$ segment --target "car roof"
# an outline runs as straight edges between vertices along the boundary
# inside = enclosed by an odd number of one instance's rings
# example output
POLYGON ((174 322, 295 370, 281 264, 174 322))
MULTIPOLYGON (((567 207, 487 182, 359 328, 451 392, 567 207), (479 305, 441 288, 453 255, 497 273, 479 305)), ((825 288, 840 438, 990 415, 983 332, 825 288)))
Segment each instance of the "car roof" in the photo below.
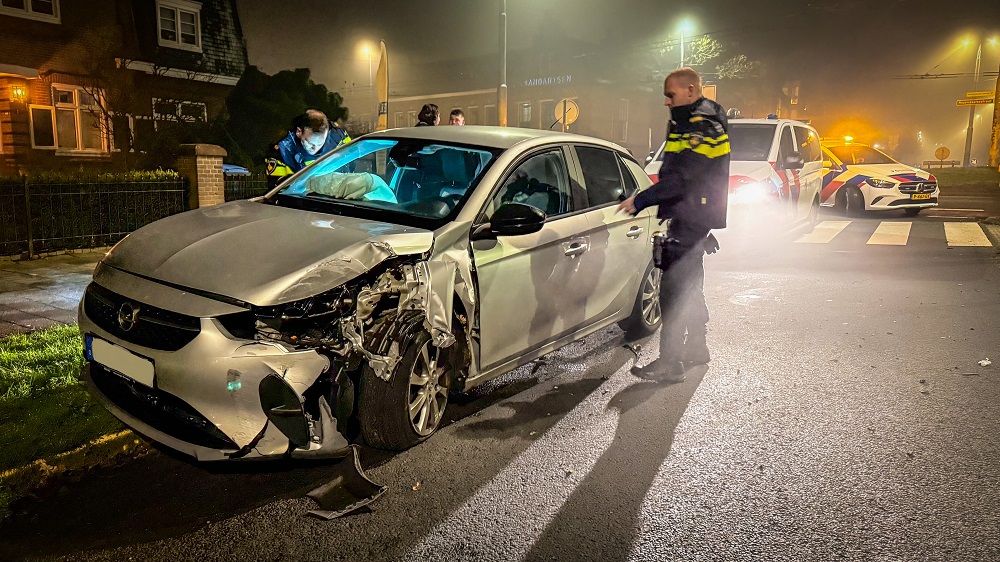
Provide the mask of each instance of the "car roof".
POLYGON ((784 119, 760 119, 741 118, 737 119, 731 119, 728 121, 730 125, 735 124, 791 124, 799 126, 813 127, 809 124, 798 120, 784 119))
POLYGON ((522 142, 529 141, 562 142, 570 143, 581 142, 600 145, 628 154, 627 150, 616 144, 593 137, 555 131, 497 126, 427 126, 391 129, 366 134, 363 138, 407 138, 432 140, 441 142, 482 146, 506 150, 522 142))

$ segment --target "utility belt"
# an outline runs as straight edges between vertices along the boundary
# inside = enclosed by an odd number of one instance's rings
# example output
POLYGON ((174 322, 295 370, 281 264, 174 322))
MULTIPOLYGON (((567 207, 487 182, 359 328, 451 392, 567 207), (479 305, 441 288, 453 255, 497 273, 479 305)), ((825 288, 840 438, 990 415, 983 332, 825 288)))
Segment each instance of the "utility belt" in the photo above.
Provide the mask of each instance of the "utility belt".
POLYGON ((654 267, 662 270, 666 270, 690 252, 704 252, 708 254, 714 254, 719 250, 720 246, 718 241, 714 235, 710 233, 701 244, 690 245, 684 244, 680 241, 665 234, 657 234, 652 238, 653 248, 653 259, 654 267))

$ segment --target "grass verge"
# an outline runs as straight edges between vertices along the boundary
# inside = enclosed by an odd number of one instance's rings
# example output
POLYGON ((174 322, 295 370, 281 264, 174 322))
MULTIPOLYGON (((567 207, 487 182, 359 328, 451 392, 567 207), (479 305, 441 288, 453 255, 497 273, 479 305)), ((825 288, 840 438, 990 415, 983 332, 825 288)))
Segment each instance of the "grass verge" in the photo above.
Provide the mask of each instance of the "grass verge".
POLYGON ((79 377, 83 362, 81 339, 76 325, 58 326, 29 334, 16 334, 0 339, 0 520, 5 513, 10 503, 31 487, 24 470, 27 465, 38 464, 42 474, 52 474, 53 468, 40 459, 55 459, 109 434, 119 434, 125 428, 89 395, 79 377))
POLYGON ((936 168, 927 170, 936 177, 940 186, 944 188, 956 186, 966 186, 977 185, 997 187, 1000 185, 1000 172, 996 168, 986 167, 979 167, 975 168, 948 168, 938 169, 936 168))

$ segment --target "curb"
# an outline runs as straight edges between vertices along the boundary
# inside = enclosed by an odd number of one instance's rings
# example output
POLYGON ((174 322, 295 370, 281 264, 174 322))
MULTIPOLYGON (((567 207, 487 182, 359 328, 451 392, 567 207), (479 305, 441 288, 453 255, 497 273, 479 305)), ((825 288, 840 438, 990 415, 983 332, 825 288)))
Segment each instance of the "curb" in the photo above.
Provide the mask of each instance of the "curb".
POLYGON ((998 253, 1000 253, 1000 217, 990 217, 985 219, 980 220, 979 224, 993 244, 998 253))
POLYGON ((47 488, 83 475, 96 468, 116 466, 147 455, 154 451, 141 438, 129 429, 117 433, 104 435, 73 450, 61 453, 48 458, 38 459, 26 465, 0 472, 0 522, 10 514, 10 506, 17 500, 26 496, 33 495, 47 488))

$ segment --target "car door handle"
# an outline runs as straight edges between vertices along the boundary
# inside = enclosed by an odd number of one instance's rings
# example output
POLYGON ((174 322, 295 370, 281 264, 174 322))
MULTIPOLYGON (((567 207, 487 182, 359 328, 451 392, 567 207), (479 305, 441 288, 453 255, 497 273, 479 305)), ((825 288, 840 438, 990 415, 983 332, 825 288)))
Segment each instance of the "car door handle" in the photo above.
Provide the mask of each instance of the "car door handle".
POLYGON ((564 250, 564 255, 571 257, 575 257, 585 252, 589 249, 589 245, 585 243, 581 243, 577 242, 572 244, 564 250))
POLYGON ((626 236, 633 239, 638 239, 640 235, 645 231, 642 227, 633 226, 626 232, 626 236))

